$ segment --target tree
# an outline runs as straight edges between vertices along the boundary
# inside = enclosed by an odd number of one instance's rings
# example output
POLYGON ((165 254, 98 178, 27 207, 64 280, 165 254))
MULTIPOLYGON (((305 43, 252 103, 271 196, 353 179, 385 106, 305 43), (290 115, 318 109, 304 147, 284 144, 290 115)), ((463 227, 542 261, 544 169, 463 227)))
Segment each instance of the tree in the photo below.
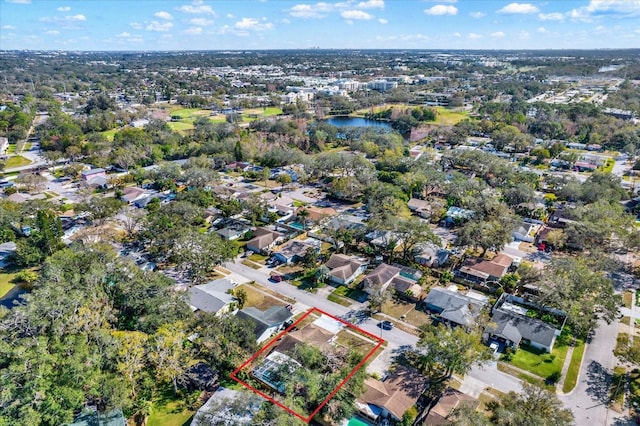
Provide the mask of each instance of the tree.
POLYGON ((241 288, 237 288, 233 290, 233 296, 237 299, 238 307, 238 308, 242 309, 244 307, 247 300, 247 293, 245 289, 241 288))
POLYGON ((281 190, 284 191, 284 187, 292 182, 292 180, 291 176, 287 173, 282 173, 277 176, 276 181, 281 184, 281 190))
POLYGON ((500 426, 569 426, 574 424, 574 419, 573 414, 570 409, 564 407, 562 403, 555 394, 537 386, 523 383, 523 393, 519 394, 512 391, 505 395, 500 400, 487 402, 487 407, 491 413, 490 417, 492 424, 500 426))
POLYGON ((111 334, 120 342, 120 347, 117 356, 117 360, 116 368, 126 379, 131 389, 131 397, 136 398, 138 383, 141 379, 141 373, 146 366, 147 356, 147 343, 149 339, 148 335, 142 332, 136 331, 115 331, 111 334))
POLYGON ((300 219, 302 222, 303 229, 306 229, 306 220, 310 213, 305 207, 301 208, 296 212, 296 217, 300 219))
POLYGON ((490 249, 501 250, 503 246, 512 240, 512 222, 510 218, 506 220, 490 219, 483 220, 474 218, 463 224, 458 233, 455 244, 459 246, 470 246, 483 248, 482 256, 490 249))
POLYGON ((316 271, 315 278, 318 283, 324 283, 328 280, 330 276, 330 272, 329 268, 324 265, 321 265, 316 271))
POLYGON ((427 324, 420 327, 420 338, 416 346, 416 353, 408 353, 408 358, 413 360, 414 365, 428 377, 435 382, 441 382, 449 379, 455 373, 463 375, 467 373, 473 364, 480 362, 485 362, 491 359, 489 348, 482 344, 479 330, 466 330, 462 327, 452 327, 442 324, 435 325, 427 324))
POLYGON ((428 242, 438 245, 441 243, 440 238, 433 233, 428 223, 417 218, 412 217, 406 220, 402 220, 399 222, 395 232, 401 242, 403 260, 407 261, 410 260, 410 256, 418 246, 428 242))
POLYGON ((380 286, 372 289, 369 295, 369 303, 368 308, 370 312, 375 313, 380 312, 384 304, 388 300, 390 296, 388 291, 382 290, 384 289, 380 286))
POLYGON ((302 261, 303 265, 307 268, 314 268, 318 261, 318 251, 313 247, 308 247, 303 257, 302 261))
POLYGON ((173 384, 174 392, 178 393, 177 380, 186 370, 191 356, 185 342, 187 336, 182 323, 177 323, 163 326, 157 330, 150 343, 149 354, 150 361, 154 364, 158 377, 163 380, 169 381, 173 384))
POLYGON ((235 254, 235 249, 233 245, 227 241, 220 238, 217 234, 211 233, 205 234, 201 233, 196 230, 187 229, 179 233, 172 242, 168 254, 168 259, 175 264, 177 269, 184 271, 194 284, 205 280, 214 267, 224 262, 232 259, 235 254))
POLYGON ((81 203, 78 207, 79 210, 86 211, 90 214, 91 220, 95 222, 99 225, 106 219, 114 216, 123 205, 124 203, 116 197, 99 197, 91 197, 87 203, 81 203))

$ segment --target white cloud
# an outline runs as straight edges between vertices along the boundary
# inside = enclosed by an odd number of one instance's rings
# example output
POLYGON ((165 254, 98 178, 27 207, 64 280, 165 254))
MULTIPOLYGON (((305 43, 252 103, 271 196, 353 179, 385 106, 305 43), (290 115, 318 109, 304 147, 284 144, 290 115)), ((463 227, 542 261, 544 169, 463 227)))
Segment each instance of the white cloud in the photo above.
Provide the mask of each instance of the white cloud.
POLYGON ((125 31, 120 33, 115 36, 118 40, 119 39, 118 43, 120 44, 133 43, 142 43, 144 40, 142 36, 138 34, 132 34, 128 32, 125 31))
POLYGON ((59 35, 60 33, 59 31, 55 30, 49 30, 45 32, 45 34, 50 35, 59 35))
POLYGON ((376 8, 384 9, 384 0, 368 0, 358 3, 357 7, 361 9, 376 8))
POLYGON ((30 4, 31 2, 31 0, 4 0, 8 3, 23 4, 30 4))
POLYGON ((541 20, 546 21, 561 21, 565 19, 565 17, 563 13, 555 12, 551 13, 546 13, 548 14, 542 13, 538 14, 538 18, 541 20))
POLYGON ((233 14, 229 13, 225 16, 230 19, 236 18, 235 17, 233 14))
POLYGON ((500 38, 505 36, 505 33, 501 31, 496 32, 492 33, 491 32, 490 36, 496 38, 500 38))
POLYGON ((285 18, 281 20, 281 23, 286 24, 291 24, 291 21, 289 19, 285 18))
POLYGON ((18 28, 12 25, 3 25, 1 28, 1 29, 6 30, 14 30, 18 28))
POLYGON ((248 18, 244 17, 239 21, 234 24, 234 27, 239 30, 252 31, 262 31, 269 30, 273 29, 273 24, 268 22, 261 22, 257 19, 253 18, 248 18))
POLYGON ((455 37, 459 37, 458 38, 462 36, 461 34, 462 33, 457 32, 453 33, 454 38, 455 37))
POLYGON ((505 14, 527 14, 536 13, 540 10, 535 6, 531 4, 525 3, 511 3, 501 8, 503 9, 498 10, 498 13, 505 14))
POLYGON ((116 37, 121 38, 126 38, 131 37, 131 34, 128 32, 123 32, 117 35, 116 36, 116 37))
POLYGON ((471 12, 470 15, 471 16, 476 19, 479 19, 487 15, 486 14, 486 13, 478 11, 474 11, 476 12, 471 12))
POLYGON ((172 20, 173 18, 173 16, 169 13, 165 11, 159 11, 155 13, 154 16, 158 18, 168 20, 172 20))
POLYGON ((202 28, 200 27, 191 27, 184 30, 184 33, 191 35, 198 35, 202 33, 202 28))
POLYGON ((71 10, 71 7, 69 6, 66 6, 62 7, 58 7, 56 10, 60 12, 67 12, 71 10))
POLYGON ((86 17, 85 16, 81 14, 76 14, 78 15, 69 15, 62 17, 44 17, 40 18, 41 23, 42 22, 65 23, 66 23, 86 21, 86 17))
POLYGON ((294 6, 289 10, 289 14, 294 17, 303 18, 321 18, 325 17, 327 13, 331 12, 335 7, 331 4, 320 2, 312 5, 310 4, 299 4, 294 6))
POLYGON ((148 31, 164 32, 169 31, 173 27, 173 23, 169 22, 152 21, 146 25, 145 28, 148 31))
POLYGON ((540 27, 536 30, 540 33, 547 33, 547 29, 544 27, 540 27))
POLYGON ((378 21, 380 24, 384 24, 383 25, 388 23, 388 20, 383 18, 379 18, 381 19, 378 19, 378 21))
POLYGON ((588 13, 609 12, 634 16, 640 15, 640 0, 591 0, 588 6, 584 8, 588 13))
POLYGON ((354 20, 369 20, 373 18, 374 17, 370 14, 360 10, 348 10, 341 12, 341 17, 345 19, 354 20))
POLYGON ((214 10, 209 5, 205 5, 200 1, 195 1, 190 5, 184 5, 177 8, 181 12, 193 14, 201 14, 206 15, 206 14, 214 16, 216 15, 214 10))
POLYGON ((143 25, 141 23, 137 22, 131 22, 130 25, 132 28, 137 29, 142 29, 143 27, 143 25))
POLYGON ((209 19, 203 18, 193 18, 189 20, 189 23, 197 27, 207 26, 212 25, 214 21, 209 19))
POLYGON ((454 6, 450 5, 436 5, 432 7, 424 10, 424 13, 428 15, 440 16, 445 15, 455 15, 458 13, 458 9, 454 6))
POLYGON ((523 30, 518 33, 518 37, 521 39, 528 39, 530 38, 530 34, 525 30, 523 30))
POLYGON ((471 39, 480 39, 484 37, 480 34, 474 33, 469 33, 468 36, 471 39))

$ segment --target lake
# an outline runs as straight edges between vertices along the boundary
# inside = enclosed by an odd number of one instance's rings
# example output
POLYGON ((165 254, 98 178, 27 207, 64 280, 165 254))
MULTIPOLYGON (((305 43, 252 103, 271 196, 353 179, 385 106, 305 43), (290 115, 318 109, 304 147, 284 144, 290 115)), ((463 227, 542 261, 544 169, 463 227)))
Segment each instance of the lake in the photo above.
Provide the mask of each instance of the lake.
POLYGON ((392 128, 388 122, 371 120, 359 117, 341 116, 336 116, 326 120, 326 122, 334 126, 339 127, 376 127, 383 128, 391 130, 392 128))

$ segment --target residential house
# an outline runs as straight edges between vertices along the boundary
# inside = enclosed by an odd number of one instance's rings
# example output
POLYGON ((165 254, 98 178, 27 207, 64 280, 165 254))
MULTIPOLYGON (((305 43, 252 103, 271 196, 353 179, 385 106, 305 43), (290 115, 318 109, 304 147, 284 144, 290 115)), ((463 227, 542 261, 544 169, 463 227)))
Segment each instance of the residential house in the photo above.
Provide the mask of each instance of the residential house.
POLYGON ((380 422, 384 419, 390 419, 397 422, 401 420, 405 412, 415 405, 428 386, 428 380, 415 369, 404 366, 398 366, 385 381, 373 379, 366 379, 364 383, 365 392, 356 399, 356 406, 364 416, 376 422, 380 422))
POLYGON ((137 187, 128 187, 123 189, 123 195, 119 198, 128 204, 132 204, 139 200, 143 199, 150 195, 148 191, 144 189, 137 187))
POLYGON ((438 267, 444 265, 448 260, 450 253, 448 250, 439 247, 432 243, 428 242, 418 246, 414 252, 414 261, 421 265, 429 267, 438 267))
POLYGON ((342 254, 333 254, 326 263, 325 265, 330 271, 330 281, 340 285, 347 285, 352 282, 365 271, 368 263, 365 260, 342 254))
POLYGON ((486 284, 488 282, 498 282, 506 273, 513 262, 513 258, 503 253, 500 253, 490 260, 473 260, 466 262, 460 269, 456 271, 456 275, 466 280, 476 283, 486 284))
POLYGON ((216 391, 197 412, 191 422, 191 426, 206 426, 228 424, 228 425, 237 424, 246 425, 251 424, 252 419, 258 412, 264 400, 258 395, 248 390, 231 390, 220 386, 216 391))
POLYGON ((226 226, 216 231, 215 232, 222 238, 229 241, 237 240, 241 238, 248 232, 251 230, 251 226, 243 222, 237 221, 230 221, 226 226))
POLYGON ((464 221, 468 220, 472 218, 475 212, 471 210, 459 208, 460 207, 451 206, 447 211, 445 215, 445 224, 452 225, 464 221))
POLYGON ((390 231, 375 230, 366 234, 364 238, 365 241, 374 246, 384 248, 388 247, 390 242, 394 241, 397 247, 402 244, 402 239, 396 234, 390 231))
POLYGON ((431 213, 431 209, 430 205, 427 201, 415 198, 411 198, 408 202, 408 207, 412 213, 425 218, 429 218, 431 213))
POLYGON ((452 388, 447 388, 443 394, 438 400, 437 403, 430 408, 427 415, 423 420, 422 425, 427 426, 438 426, 452 424, 449 418, 454 410, 463 406, 469 406, 474 409, 479 405, 479 401, 472 397, 452 388))
POLYGON ((290 352, 296 345, 303 344, 307 344, 315 347, 325 353, 330 349, 335 339, 336 334, 332 332, 319 327, 312 323, 305 326, 301 329, 288 332, 281 340, 276 347, 277 351, 284 353, 290 352))
POLYGON ((533 243, 536 235, 540 227, 540 225, 533 223, 528 222, 524 221, 526 222, 519 223, 516 227, 512 232, 512 236, 515 241, 520 241, 524 242, 533 243))
POLYGON ((292 239, 284 244, 274 253, 274 257, 281 262, 285 264, 291 264, 300 261, 305 255, 310 248, 319 252, 319 244, 314 244, 311 239, 303 240, 292 239))
POLYGON ((371 295, 379 291, 384 292, 390 287, 394 289, 399 296, 405 297, 413 301, 417 301, 422 299, 424 295, 422 288, 417 283, 416 279, 408 273, 403 273, 403 269, 383 263, 366 276, 362 282, 363 287, 363 291, 371 295))
POLYGON ((347 230, 351 230, 364 229, 366 226, 364 222, 362 217, 346 214, 341 214, 331 218, 327 223, 327 227, 333 230, 338 230, 342 229, 347 230))
POLYGON ((264 311, 262 311, 254 307, 248 307, 237 312, 237 317, 250 320, 254 325, 254 332, 257 342, 261 343, 266 340, 283 325, 283 323, 293 316, 292 315, 291 311, 285 307, 279 306, 274 306, 264 311))
POLYGON ((392 280, 400 275, 401 269, 397 267, 382 263, 375 269, 365 277, 362 283, 363 287, 363 290, 369 294, 373 294, 377 291, 385 292, 392 280))
POLYGON ((469 328, 476 324, 476 320, 483 308, 488 305, 488 298, 480 293, 470 291, 466 294, 458 293, 456 285, 449 288, 433 287, 424 300, 424 306, 430 311, 436 314, 441 321, 447 324, 469 328))
POLYGON ((266 254, 270 252, 271 249, 282 241, 284 235, 279 232, 262 227, 259 227, 253 231, 253 237, 246 243, 246 249, 258 253, 262 253, 266 254))
POLYGON ((225 170, 226 171, 239 171, 241 172, 246 170, 251 167, 251 164, 247 162, 233 162, 226 165, 225 170))
POLYGON ((530 305, 533 310, 538 311, 540 307, 521 298, 505 294, 499 300, 493 308, 491 323, 485 330, 483 334, 483 341, 488 344, 496 342, 505 347, 516 349, 522 344, 530 346, 542 351, 551 352, 555 343, 556 338, 560 335, 567 315, 558 310, 546 310, 548 315, 557 319, 562 325, 557 327, 546 321, 528 315, 530 305))
POLYGON ((337 211, 332 208, 310 207, 301 207, 297 209, 296 214, 299 214, 301 210, 306 210, 307 214, 305 221, 313 223, 320 223, 324 219, 328 217, 333 217, 337 215, 337 211))
POLYGON ((93 168, 95 169, 85 170, 81 172, 81 180, 85 182, 91 181, 93 179, 99 177, 105 177, 106 179, 106 170, 103 168, 93 168))
POLYGON ((293 199, 286 197, 282 197, 280 198, 276 198, 272 200, 268 201, 269 211, 277 213, 281 218, 277 221, 281 222, 287 220, 292 217, 295 210, 294 203, 293 199))
POLYGON ((189 289, 189 303, 193 311, 201 311, 209 313, 222 314, 228 312, 230 307, 236 300, 231 293, 237 284, 227 279, 218 279, 202 285, 195 286, 189 289))
POLYGON ((179 381, 182 386, 190 391, 198 390, 210 392, 215 391, 219 384, 218 379, 219 379, 217 371, 212 368, 207 364, 203 362, 198 362, 187 369, 180 377, 179 381))

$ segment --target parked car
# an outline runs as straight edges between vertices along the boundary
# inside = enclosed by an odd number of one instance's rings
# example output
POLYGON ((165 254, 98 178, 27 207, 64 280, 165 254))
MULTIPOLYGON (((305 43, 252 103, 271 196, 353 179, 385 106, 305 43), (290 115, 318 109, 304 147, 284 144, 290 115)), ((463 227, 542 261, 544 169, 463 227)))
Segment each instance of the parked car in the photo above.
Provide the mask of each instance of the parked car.
POLYGON ((376 325, 380 328, 384 330, 389 330, 393 329, 394 326, 392 322, 388 320, 385 320, 380 322, 376 325))

